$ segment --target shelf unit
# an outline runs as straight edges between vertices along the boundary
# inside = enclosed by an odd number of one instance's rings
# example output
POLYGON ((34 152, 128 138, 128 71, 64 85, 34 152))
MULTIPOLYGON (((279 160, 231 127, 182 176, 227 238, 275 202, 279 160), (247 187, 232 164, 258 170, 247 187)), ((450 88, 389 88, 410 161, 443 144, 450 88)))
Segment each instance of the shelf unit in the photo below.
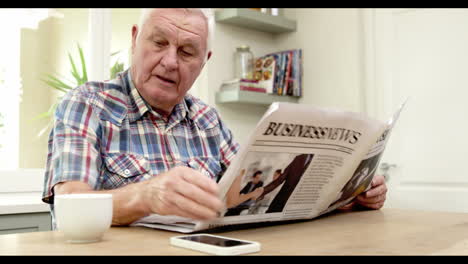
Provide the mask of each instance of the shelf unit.
MULTIPOLYGON (((215 11, 215 22, 233 25, 237 26, 275 34, 279 33, 292 32, 296 31, 296 21, 280 16, 274 16, 257 11, 245 8, 223 8, 225 9, 215 11)), ((297 103, 299 99, 298 97, 284 96, 247 91, 235 90, 230 91, 218 91, 216 94, 216 104, 244 104, 268 106, 274 102, 282 102, 297 103)))
POLYGON ((296 21, 288 19, 282 16, 274 16, 256 11, 244 8, 224 8, 226 9, 219 10, 215 12, 215 18, 216 22, 234 25, 257 30, 265 32, 274 33, 278 33, 291 32, 296 31, 296 21))
POLYGON ((297 103, 299 99, 298 97, 288 96, 282 96, 278 95, 247 91, 235 90, 231 91, 221 91, 216 93, 216 104, 251 104, 268 106, 274 102, 282 102, 297 103))

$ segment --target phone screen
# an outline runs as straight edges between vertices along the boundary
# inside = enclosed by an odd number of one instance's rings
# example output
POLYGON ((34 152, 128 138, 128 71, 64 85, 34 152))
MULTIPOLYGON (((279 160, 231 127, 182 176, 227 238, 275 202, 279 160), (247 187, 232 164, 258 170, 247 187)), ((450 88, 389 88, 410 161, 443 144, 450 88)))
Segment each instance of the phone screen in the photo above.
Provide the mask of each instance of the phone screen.
POLYGON ((193 236, 179 237, 182 239, 201 243, 218 246, 223 247, 230 247, 242 245, 247 245, 251 243, 249 243, 241 241, 222 238, 204 235, 195 235, 197 236, 193 236))

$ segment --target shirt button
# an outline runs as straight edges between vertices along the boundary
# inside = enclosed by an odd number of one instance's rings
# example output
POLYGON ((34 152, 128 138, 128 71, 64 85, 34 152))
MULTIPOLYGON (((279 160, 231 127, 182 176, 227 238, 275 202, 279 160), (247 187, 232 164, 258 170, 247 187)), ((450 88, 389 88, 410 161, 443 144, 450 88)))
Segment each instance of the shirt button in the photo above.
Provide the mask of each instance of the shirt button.
POLYGON ((124 172, 125 175, 129 175, 130 174, 130 170, 129 169, 125 169, 124 172))

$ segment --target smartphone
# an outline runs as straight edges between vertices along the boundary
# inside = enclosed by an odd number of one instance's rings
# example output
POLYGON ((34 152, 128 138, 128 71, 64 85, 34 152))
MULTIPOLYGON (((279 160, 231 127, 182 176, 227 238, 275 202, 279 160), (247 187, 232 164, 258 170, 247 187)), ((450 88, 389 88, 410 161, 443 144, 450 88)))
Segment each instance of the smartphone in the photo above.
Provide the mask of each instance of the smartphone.
POLYGON ((208 253, 216 255, 238 255, 256 252, 260 251, 260 243, 256 242, 236 239, 227 237, 219 236, 208 234, 195 234, 193 235, 185 235, 181 236, 171 237, 170 240, 171 245, 194 250, 202 252, 208 253))

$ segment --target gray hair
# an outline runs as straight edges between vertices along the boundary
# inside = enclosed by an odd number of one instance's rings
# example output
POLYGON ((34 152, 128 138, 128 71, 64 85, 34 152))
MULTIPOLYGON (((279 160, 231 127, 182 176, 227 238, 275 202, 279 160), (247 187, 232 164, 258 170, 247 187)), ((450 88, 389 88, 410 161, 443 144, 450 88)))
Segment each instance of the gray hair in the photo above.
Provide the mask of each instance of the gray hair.
MULTIPOLYGON (((214 39, 215 23, 213 12, 211 8, 186 8, 186 10, 193 11, 200 11, 204 16, 206 20, 208 27, 207 49, 204 61, 206 62, 209 50, 210 51, 211 51, 213 39, 214 39)), ((150 14, 155 8, 142 8, 142 9, 138 26, 140 32, 143 25, 146 21, 148 18, 150 14)))

